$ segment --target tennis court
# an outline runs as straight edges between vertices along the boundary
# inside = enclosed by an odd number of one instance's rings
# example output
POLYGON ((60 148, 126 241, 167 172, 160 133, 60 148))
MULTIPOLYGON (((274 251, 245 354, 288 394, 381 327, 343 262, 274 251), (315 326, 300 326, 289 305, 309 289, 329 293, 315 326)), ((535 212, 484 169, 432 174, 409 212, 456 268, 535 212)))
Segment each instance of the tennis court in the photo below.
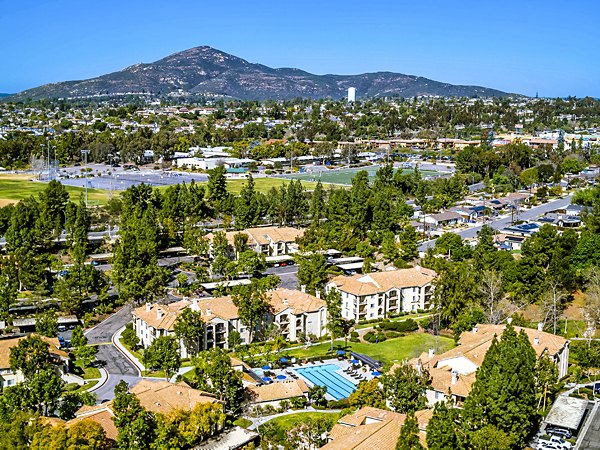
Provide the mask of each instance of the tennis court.
MULTIPOLYGON (((359 171, 363 170, 367 172, 369 177, 370 181, 374 181, 376 173, 379 168, 378 166, 371 166, 359 168, 343 169, 328 169, 321 165, 320 170, 314 170, 317 168, 310 168, 314 171, 287 175, 282 175, 282 177, 302 180, 307 181, 320 181, 324 183, 329 183, 345 185, 351 185, 352 179, 359 171)), ((425 170, 421 170, 421 175, 425 178, 439 176, 441 172, 425 170)), ((404 169, 402 173, 411 173, 414 169, 404 169)))

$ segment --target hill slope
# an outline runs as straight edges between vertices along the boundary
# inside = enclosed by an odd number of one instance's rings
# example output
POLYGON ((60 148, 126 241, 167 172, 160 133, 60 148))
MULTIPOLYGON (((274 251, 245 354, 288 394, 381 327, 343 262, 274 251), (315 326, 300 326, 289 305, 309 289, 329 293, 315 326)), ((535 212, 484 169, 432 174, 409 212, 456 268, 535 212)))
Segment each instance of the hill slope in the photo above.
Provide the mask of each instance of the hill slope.
POLYGON ((409 97, 420 95, 493 97, 509 95, 498 90, 475 86, 452 85, 420 77, 388 72, 367 73, 356 75, 315 75, 298 69, 284 68, 274 69, 263 65, 251 63, 240 58, 206 46, 201 46, 173 54, 155 62, 136 64, 119 71, 86 80, 52 83, 24 91, 8 98, 14 100, 66 97, 82 97, 106 95, 121 95, 129 93, 150 93, 156 95, 164 95, 172 93, 214 95, 254 100, 305 98, 341 98, 345 96, 348 87, 355 86, 360 97, 390 96, 395 95, 409 97))

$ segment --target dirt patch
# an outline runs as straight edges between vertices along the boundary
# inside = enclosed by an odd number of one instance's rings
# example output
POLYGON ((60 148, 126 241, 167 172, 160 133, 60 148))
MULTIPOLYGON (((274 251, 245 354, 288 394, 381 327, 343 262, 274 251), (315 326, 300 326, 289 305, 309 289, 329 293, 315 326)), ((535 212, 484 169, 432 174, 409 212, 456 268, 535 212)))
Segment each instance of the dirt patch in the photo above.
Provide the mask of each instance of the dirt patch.
POLYGON ((0 199, 0 207, 2 207, 6 206, 10 204, 14 204, 18 203, 18 200, 4 199, 0 199))

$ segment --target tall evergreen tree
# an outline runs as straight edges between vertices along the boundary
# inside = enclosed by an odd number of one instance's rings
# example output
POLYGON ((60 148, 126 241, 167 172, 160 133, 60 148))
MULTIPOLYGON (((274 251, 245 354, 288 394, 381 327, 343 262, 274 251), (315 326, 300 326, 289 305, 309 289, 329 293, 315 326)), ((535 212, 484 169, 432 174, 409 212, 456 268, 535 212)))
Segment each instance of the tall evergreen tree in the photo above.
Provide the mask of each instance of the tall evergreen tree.
POLYGON ((402 426, 396 446, 396 450, 425 450, 419 439, 419 434, 418 423, 414 414, 415 413, 409 413, 406 418, 404 423, 402 426))
POLYGON ((456 408, 449 402, 439 402, 435 405, 433 414, 428 424, 426 437, 427 447, 431 450, 447 450, 451 449, 460 450, 464 448, 464 432, 461 428, 460 419, 460 410, 456 408))
POLYGON ((509 436, 513 448, 524 448, 527 437, 536 422, 536 407, 535 372, 536 354, 523 330, 518 335, 513 326, 508 324, 499 341, 494 338, 482 364, 477 371, 476 380, 464 406, 463 414, 465 422, 471 431, 476 432, 488 424, 509 436))

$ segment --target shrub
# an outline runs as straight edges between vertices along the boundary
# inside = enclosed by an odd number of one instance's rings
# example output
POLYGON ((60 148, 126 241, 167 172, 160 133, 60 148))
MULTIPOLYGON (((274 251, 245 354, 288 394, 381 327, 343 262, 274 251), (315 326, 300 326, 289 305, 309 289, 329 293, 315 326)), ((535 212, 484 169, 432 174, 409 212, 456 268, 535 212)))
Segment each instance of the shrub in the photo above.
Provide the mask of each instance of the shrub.
POLYGON ((328 402, 327 404, 327 408, 330 409, 343 409, 348 407, 348 399, 342 399, 340 400, 333 400, 328 402))
POLYGON ((307 403, 307 399, 306 398, 302 396, 303 397, 295 397, 290 399, 290 403, 293 409, 301 409, 305 407, 307 403))
POLYGON ((406 332, 415 331, 419 328, 417 322, 410 318, 404 321, 382 323, 382 328, 385 330, 400 332, 406 332))
POLYGON ((359 333, 356 331, 352 331, 350 334, 351 337, 353 338, 357 338, 359 337, 359 333))
POLYGON ((376 341, 376 336, 374 332, 372 331, 370 331, 366 333, 365 334, 363 337, 364 340, 368 342, 373 343, 376 341))
POLYGON ((399 333, 395 331, 388 331, 386 334, 387 338, 396 338, 401 336, 401 333, 399 333))
POLYGON ((431 324, 431 320, 429 318, 425 318, 423 319, 422 319, 418 322, 420 327, 426 330, 430 328, 431 324))
POLYGON ((381 332, 377 334, 376 339, 377 337, 377 342, 382 342, 386 340, 386 337, 384 333, 382 332, 381 332))

